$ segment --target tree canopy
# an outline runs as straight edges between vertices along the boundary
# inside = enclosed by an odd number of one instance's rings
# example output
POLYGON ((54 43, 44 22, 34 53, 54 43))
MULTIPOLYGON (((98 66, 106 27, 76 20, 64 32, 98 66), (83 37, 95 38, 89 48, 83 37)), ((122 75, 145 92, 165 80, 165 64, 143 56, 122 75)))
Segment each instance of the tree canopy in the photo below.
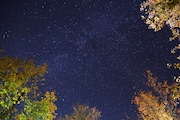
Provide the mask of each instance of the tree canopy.
POLYGON ((61 118, 58 120, 99 120, 101 116, 101 112, 97 109, 95 107, 91 108, 89 106, 81 104, 79 104, 73 107, 73 113, 70 115, 66 115, 65 118, 61 118))
MULTIPOLYGON (((54 112, 57 110, 57 106, 55 105, 55 101, 57 100, 55 91, 46 91, 44 94, 40 92, 39 87, 44 80, 44 75, 47 71, 47 64, 36 66, 33 60, 25 60, 8 56, 2 56, 3 49, 2 51, 0 48, 0 119, 7 120, 11 119, 16 120, 52 120, 56 118, 57 114, 57 113, 54 112)), ((84 105, 79 104, 73 107, 73 112, 70 116, 68 115, 67 114, 65 118, 59 118, 62 120, 99 120, 101 112, 97 109, 95 107, 91 108, 88 107, 90 106, 84 105)))
POLYGON ((28 61, 17 58, 6 56, 2 56, 1 54, 0 59, 0 119, 9 120, 9 119, 22 120, 28 120, 26 119, 33 120, 51 120, 56 117, 56 115, 55 111, 57 108, 55 104, 54 103, 56 100, 55 92, 51 92, 47 91, 44 95, 39 92, 38 89, 38 83, 42 81, 47 69, 47 65, 45 64, 36 67, 33 60, 28 60, 28 61))
MULTIPOLYGON (((180 97, 180 78, 179 74, 178 77, 174 77, 175 81, 171 84, 169 86, 168 81, 159 82, 157 77, 152 74, 150 70, 147 70, 147 76, 148 80, 146 83, 146 85, 152 88, 152 91, 144 91, 144 90, 137 93, 135 95, 133 102, 137 105, 138 109, 138 115, 140 119, 145 120, 179 120, 180 118, 180 109, 179 105, 180 97)), ((155 32, 161 30, 165 24, 169 26, 172 33, 172 37, 169 40, 180 39, 180 0, 146 0, 139 6, 141 6, 140 10, 144 12, 145 12, 145 17, 143 14, 142 17, 144 21, 145 19, 145 23, 149 25, 149 29, 154 29, 155 32)), ((167 63, 168 68, 172 67, 180 70, 180 63, 167 63)), ((177 50, 180 49, 180 44, 177 45, 179 46, 175 46, 171 51, 172 54, 176 53, 177 50)), ((180 60, 180 56, 178 56, 177 59, 180 60)))
POLYGON ((143 11, 144 11, 145 15, 142 15, 142 18, 145 19, 145 23, 148 24, 150 29, 154 29, 154 31, 158 31, 162 29, 164 25, 168 25, 169 26, 172 33, 172 38, 171 36, 170 40, 173 40, 177 38, 180 39, 180 11, 180 0, 146 0, 139 6, 141 6, 140 10, 143 11))
POLYGON ((137 106, 138 108, 138 113, 139 117, 143 120, 153 120, 151 119, 158 120, 179 120, 180 118, 180 108, 178 107, 180 99, 180 83, 176 82, 170 85, 166 82, 168 81, 159 82, 157 77, 152 74, 150 70, 147 70, 147 76, 148 80, 146 83, 146 85, 152 88, 152 92, 148 91, 143 91, 136 93, 136 95, 133 101, 137 106))

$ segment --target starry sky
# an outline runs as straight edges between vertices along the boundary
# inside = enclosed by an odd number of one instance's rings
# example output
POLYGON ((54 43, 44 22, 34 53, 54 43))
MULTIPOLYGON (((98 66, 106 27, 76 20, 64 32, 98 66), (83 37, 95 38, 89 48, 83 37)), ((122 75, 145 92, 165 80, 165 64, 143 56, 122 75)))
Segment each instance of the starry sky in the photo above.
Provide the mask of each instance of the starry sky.
POLYGON ((147 25, 141 20, 141 16, 142 12, 139 11, 139 6, 142 0, 0 0, 0 48, 4 49, 4 55, 8 55, 25 59, 34 59, 37 65, 48 63, 48 74, 45 75, 46 81, 46 86, 40 86, 41 91, 52 90, 56 90, 56 93, 58 100, 55 104, 59 107, 57 111, 59 117, 72 112, 72 106, 78 103, 86 104, 92 107, 97 107, 102 113, 101 120, 124 120, 128 119, 133 120, 137 120, 136 111, 136 106, 131 103, 135 92, 145 88, 144 82, 148 79, 144 78, 144 73, 149 69, 162 80, 167 79, 171 80, 175 72, 166 68, 166 63, 175 61, 176 60, 174 55, 170 54, 170 50, 178 43, 174 42, 170 42, 168 38, 171 36, 170 31, 167 26, 160 31, 155 33, 153 30, 149 30, 147 25))

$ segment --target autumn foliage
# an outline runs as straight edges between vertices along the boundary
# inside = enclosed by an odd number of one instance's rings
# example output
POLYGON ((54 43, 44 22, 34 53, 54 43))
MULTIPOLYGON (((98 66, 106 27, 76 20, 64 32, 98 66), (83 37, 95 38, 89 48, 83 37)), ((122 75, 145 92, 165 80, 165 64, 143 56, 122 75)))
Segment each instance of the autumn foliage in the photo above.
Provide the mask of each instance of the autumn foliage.
MULTIPOLYGON (((149 29, 153 29, 155 32, 161 30, 165 25, 169 26, 170 30, 171 30, 172 36, 170 39, 170 40, 179 39, 180 41, 180 0, 147 0, 142 3, 141 2, 140 9, 143 13, 144 12, 145 15, 142 15, 143 20, 145 20, 145 23, 148 24, 149 28, 149 29)), ((168 66, 172 66, 176 69, 180 69, 180 63, 178 62, 176 63, 168 63, 168 66)), ((171 51, 171 53, 174 54, 180 49, 180 44, 177 44, 171 51)), ((180 55, 179 56, 178 54, 177 59, 180 60, 180 55)))
MULTIPOLYGON (((138 108, 138 114, 140 119, 145 120, 180 120, 180 110, 179 106, 180 98, 180 76, 176 77, 175 78, 175 82, 170 85, 169 86, 168 81, 159 82, 157 77, 152 74, 150 70, 147 71, 147 76, 148 80, 146 83, 146 85, 152 88, 152 92, 147 91, 142 91, 136 94, 133 101, 137 106, 138 108)), ((140 6, 142 7, 139 9, 145 13, 145 15, 142 15, 142 19, 146 21, 144 22, 149 25, 149 29, 153 29, 155 32, 161 30, 165 25, 169 26, 170 29, 172 33, 172 37, 169 40, 180 39, 180 0, 145 0, 140 6)), ((168 68, 172 67, 180 70, 180 63, 167 63, 168 68)), ((171 50, 171 54, 175 54, 178 49, 180 49, 180 43, 171 50)), ((178 56, 177 59, 180 60, 180 56, 178 56)))
POLYGON ((139 117, 143 120, 179 120, 180 118, 180 108, 178 107, 180 98, 180 83, 174 83, 170 85, 168 85, 167 81, 159 82, 157 77, 152 75, 151 71, 148 70, 147 73, 148 80, 146 83, 146 85, 152 88, 152 92, 148 92, 142 91, 136 94, 136 95, 133 101, 137 106, 138 108, 138 113, 139 117))
POLYGON ((158 98, 151 93, 153 92, 140 92, 134 99, 135 104, 138 106, 139 116, 141 119, 146 120, 173 120, 169 112, 167 111, 165 111, 165 107, 166 107, 163 103, 159 103, 158 100, 158 98))
POLYGON ((73 107, 73 112, 70 116, 68 115, 65 116, 65 118, 60 118, 60 120, 99 120, 101 116, 101 112, 97 109, 94 107, 93 108, 89 108, 89 106, 80 104, 77 105, 73 107))
MULTIPOLYGON (((41 93, 38 86, 42 84, 38 84, 44 81, 43 75, 47 72, 47 65, 45 64, 38 66, 35 65, 33 60, 28 60, 28 61, 17 58, 9 57, 4 57, 1 53, 4 51, 0 49, 0 116, 0 120, 11 120, 9 119, 16 120, 51 120, 55 119, 57 115, 55 112, 57 109, 57 107, 54 102, 57 100, 55 91, 49 92, 51 91, 46 91, 45 94, 41 93)), ((62 120, 99 120, 101 113, 99 110, 94 107, 93 108, 89 108, 89 106, 78 104, 78 105, 73 107, 73 112, 70 116, 66 114, 65 118, 59 118, 62 120)))
POLYGON ((154 29, 154 31, 158 31, 162 29, 164 25, 168 25, 169 26, 172 33, 172 38, 171 36, 170 40, 173 40, 177 38, 180 39, 180 11, 180 0, 147 0, 141 4, 141 6, 140 10, 145 12, 145 16, 142 16, 143 19, 145 19, 145 23, 148 24, 150 29, 154 29))
POLYGON ((43 77, 46 72, 47 65, 46 64, 38 66, 35 66, 33 60, 29 60, 27 61, 17 58, 9 57, 5 57, 1 55, 0 58, 0 119, 7 120, 11 119, 20 120, 51 120, 56 117, 55 111, 57 108, 55 104, 54 103, 56 100, 55 92, 51 92, 47 91, 44 95, 39 92, 38 91, 38 83, 42 81, 43 77))

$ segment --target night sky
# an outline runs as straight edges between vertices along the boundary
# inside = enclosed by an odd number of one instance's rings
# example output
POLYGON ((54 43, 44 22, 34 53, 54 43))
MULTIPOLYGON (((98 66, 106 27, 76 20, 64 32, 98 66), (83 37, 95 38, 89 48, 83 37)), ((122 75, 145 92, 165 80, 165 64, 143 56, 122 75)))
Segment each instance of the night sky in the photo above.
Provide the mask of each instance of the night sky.
POLYGON ((147 25, 141 19, 142 12, 139 11, 140 4, 143 0, 0 0, 0 48, 4 49, 4 55, 8 55, 25 59, 34 59, 37 65, 48 63, 48 72, 45 76, 46 80, 46 86, 40 86, 41 91, 52 90, 56 90, 58 100, 55 104, 59 107, 57 111, 59 117, 72 112, 72 106, 78 103, 86 104, 92 107, 97 107, 102 113, 101 120, 127 120, 129 116, 129 120, 136 120, 136 106, 131 103, 135 92, 141 89, 146 89, 145 83, 147 79, 144 77, 145 71, 149 69, 162 80, 172 80, 175 71, 166 68, 166 63, 176 61, 175 55, 170 54, 170 50, 177 44, 176 41, 170 42, 168 38, 171 36, 170 31, 167 26, 160 31, 155 33, 153 30, 149 30, 147 25))

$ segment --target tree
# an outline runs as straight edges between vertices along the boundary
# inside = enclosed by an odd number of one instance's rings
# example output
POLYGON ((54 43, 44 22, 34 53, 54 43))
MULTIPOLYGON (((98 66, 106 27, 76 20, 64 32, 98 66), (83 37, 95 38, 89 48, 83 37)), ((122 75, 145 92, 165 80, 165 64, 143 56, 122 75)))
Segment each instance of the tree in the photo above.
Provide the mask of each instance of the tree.
MULTIPOLYGON (((168 25, 169 26, 172 33, 172 38, 171 36, 170 40, 179 39, 180 39, 180 0, 147 0, 142 3, 141 4, 140 10, 144 12, 145 12, 145 17, 143 14, 142 17, 145 21, 145 23, 149 25, 149 29, 154 29, 154 31, 158 31, 162 29, 164 25, 168 25)), ((176 63, 167 63, 168 68, 169 67, 173 66, 175 69, 179 69, 180 71, 180 63, 178 62, 176 63)), ((176 45, 171 51, 172 54, 175 54, 178 49, 179 51, 180 47, 180 44, 176 45)), ((180 56, 178 55, 177 59, 180 60, 180 56)), ((180 76, 179 76, 176 78, 180 78, 180 76)))
POLYGON ((137 106, 138 107, 139 117, 143 120, 162 120, 160 119, 169 120, 179 120, 180 118, 180 108, 178 107, 180 99, 180 83, 178 83, 176 82, 170 85, 168 85, 167 81, 159 82, 157 77, 152 74, 150 70, 148 70, 147 73, 148 80, 146 83, 147 86, 151 87, 153 92, 141 92, 137 93, 133 101, 137 106))
POLYGON ((139 117, 143 120, 173 120, 173 119, 168 111, 165 111, 165 107, 167 107, 163 104, 158 102, 158 97, 155 96, 151 93, 153 92, 141 92, 134 98, 134 102, 138 107, 139 117))
MULTIPOLYGON (((38 89, 38 83, 42 82, 44 74, 45 74, 47 69, 47 65, 45 64, 36 67, 33 60, 28 60, 28 61, 17 58, 10 57, 8 56, 4 56, 0 55, 0 119, 9 120, 9 119, 22 120, 51 120, 56 117, 55 111, 57 108, 55 104, 54 103, 56 100, 55 92, 51 92, 47 91, 43 96, 38 89)), ((0 50, 0 53, 2 53, 2 50, 0 50)))
POLYGON ((73 107, 73 112, 70 116, 68 115, 65 116, 65 118, 60 118, 60 120, 99 120, 99 119, 101 116, 101 112, 97 109, 95 107, 91 108, 88 107, 90 106, 84 105, 79 104, 73 107))
POLYGON ((172 33, 172 38, 171 36, 170 40, 173 40, 177 38, 180 39, 180 17, 179 19, 180 13, 180 0, 147 0, 140 5, 141 6, 140 10, 145 12, 145 16, 142 16, 143 19, 145 19, 145 23, 148 24, 150 29, 154 29, 154 31, 158 31, 162 29, 164 25, 168 25, 169 26, 172 33))
MULTIPOLYGON (((169 86, 167 81, 159 82, 157 77, 154 77, 150 70, 148 70, 147 73, 148 80, 146 84, 148 86, 152 88, 152 92, 141 92, 137 93, 133 101, 137 106, 138 107, 139 117, 144 120, 159 120, 163 119, 170 120, 179 120, 180 118, 180 109, 178 105, 179 105, 180 97, 180 76, 176 77, 175 76, 176 82, 170 85, 169 86)), ((142 18, 146 21, 144 22, 149 25, 149 29, 154 29, 155 32, 161 30, 165 24, 169 26, 172 33, 172 38, 171 36, 170 40, 173 40, 177 38, 180 39, 180 0, 146 0, 139 6, 141 6, 140 10, 146 13, 144 17, 142 14, 142 18)), ((180 63, 167 63, 167 67, 169 68, 173 66, 175 69, 179 69, 180 71, 180 63)), ((171 54, 175 54, 178 49, 180 49, 180 43, 171 50, 171 54)), ((180 56, 178 56, 177 59, 180 60, 180 56)))

